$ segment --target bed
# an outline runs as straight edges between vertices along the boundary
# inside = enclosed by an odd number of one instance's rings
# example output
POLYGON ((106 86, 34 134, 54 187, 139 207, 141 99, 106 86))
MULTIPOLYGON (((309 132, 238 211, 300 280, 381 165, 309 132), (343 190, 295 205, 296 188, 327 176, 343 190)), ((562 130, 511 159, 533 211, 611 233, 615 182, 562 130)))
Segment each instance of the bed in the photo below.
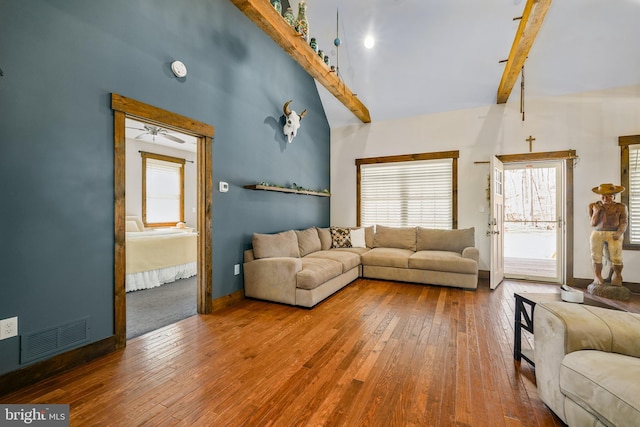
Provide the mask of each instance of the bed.
POLYGON ((181 279, 197 275, 197 233, 180 229, 165 229, 145 230, 140 220, 136 217, 127 216, 126 223, 126 292, 152 288, 181 279))

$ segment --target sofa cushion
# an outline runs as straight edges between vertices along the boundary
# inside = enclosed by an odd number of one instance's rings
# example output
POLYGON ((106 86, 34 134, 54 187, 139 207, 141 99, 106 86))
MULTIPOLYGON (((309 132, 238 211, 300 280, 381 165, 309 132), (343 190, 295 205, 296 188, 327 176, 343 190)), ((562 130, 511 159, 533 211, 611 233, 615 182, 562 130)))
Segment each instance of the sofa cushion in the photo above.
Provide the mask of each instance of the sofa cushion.
POLYGON ((332 248, 331 251, 334 252, 340 251, 344 251, 356 254, 361 255, 369 251, 371 249, 367 248, 356 248, 353 247, 349 248, 332 248))
POLYGON ((329 228, 317 228, 317 230, 321 243, 321 250, 327 250, 331 248, 332 238, 331 239, 331 234, 329 228))
POLYGON ((374 227, 372 226, 367 226, 369 227, 364 227, 365 231, 365 243, 367 248, 373 248, 375 235, 374 232, 374 227))
POLYGON ((377 225, 375 233, 373 247, 376 248, 392 248, 405 249, 415 251, 416 249, 416 227, 390 227, 379 225, 377 225))
POLYGON ((259 259, 263 258, 282 257, 300 257, 297 238, 295 233, 292 229, 278 234, 262 234, 254 233, 252 240, 253 250, 255 258, 259 259))
POLYGON ((616 425, 620 426, 633 425, 640 419, 640 380, 640 358, 594 350, 581 350, 569 354, 564 357, 560 370, 560 387, 563 393, 590 412, 597 415, 607 425, 616 425))
POLYGON ((474 260, 462 257, 459 253, 447 251, 418 251, 409 258, 408 264, 409 268, 425 270, 448 272, 467 274, 476 274, 478 270, 478 265, 474 260))
POLYGON ((365 253, 361 257, 362 265, 380 266, 387 267, 408 268, 409 260, 410 256, 414 254, 414 252, 407 249, 391 248, 374 248, 365 253))
POLYGON ((463 229, 448 230, 438 229, 431 229, 418 227, 417 232, 417 251, 425 250, 448 251, 452 251, 460 253, 467 247, 471 247, 475 246, 475 231, 474 227, 463 229))
POLYGON ((338 276, 342 273, 343 268, 341 262, 323 258, 316 258, 309 256, 302 258, 302 270, 296 274, 296 278, 297 288, 305 289, 309 290, 314 289, 331 279, 338 276))
POLYGON ((321 250, 321 242, 317 231, 314 226, 313 227, 300 231, 295 231, 297 238, 300 257, 304 257, 308 254, 321 250))
POLYGON ((334 248, 345 248, 352 247, 350 235, 350 229, 341 227, 333 227, 333 226, 329 228, 332 240, 331 247, 334 248))
POLYGON ((307 257, 311 257, 318 258, 327 259, 339 262, 342 264, 342 272, 346 272, 359 265, 360 265, 360 255, 346 250, 335 249, 335 250, 320 251, 309 254, 307 257))

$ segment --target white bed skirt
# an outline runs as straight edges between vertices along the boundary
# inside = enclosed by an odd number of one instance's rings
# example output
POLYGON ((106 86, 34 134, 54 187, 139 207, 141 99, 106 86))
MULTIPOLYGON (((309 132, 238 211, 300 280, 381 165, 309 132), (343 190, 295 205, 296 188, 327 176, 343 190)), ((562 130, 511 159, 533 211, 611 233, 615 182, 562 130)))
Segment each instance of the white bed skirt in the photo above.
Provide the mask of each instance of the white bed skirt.
POLYGON ((185 264, 153 270, 129 274, 126 274, 126 292, 128 292, 157 287, 163 284, 173 282, 177 280, 191 277, 197 275, 197 261, 185 264))

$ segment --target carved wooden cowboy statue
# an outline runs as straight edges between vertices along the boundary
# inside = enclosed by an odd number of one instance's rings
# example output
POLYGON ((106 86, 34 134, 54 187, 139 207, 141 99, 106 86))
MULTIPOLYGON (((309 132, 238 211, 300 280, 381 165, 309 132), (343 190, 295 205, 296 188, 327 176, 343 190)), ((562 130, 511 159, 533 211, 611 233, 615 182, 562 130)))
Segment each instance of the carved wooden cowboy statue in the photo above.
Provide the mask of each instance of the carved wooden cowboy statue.
POLYGON ((628 222, 628 210, 624 204, 615 202, 615 195, 625 190, 623 186, 616 186, 610 183, 606 183, 593 188, 593 192, 601 196, 602 200, 589 204, 590 225, 596 228, 591 233, 590 242, 591 254, 595 276, 593 285, 603 285, 604 281, 602 276, 603 260, 603 254, 605 250, 611 260, 613 273, 611 280, 611 286, 622 286, 622 271, 623 267, 622 252, 623 235, 627 228, 628 222))

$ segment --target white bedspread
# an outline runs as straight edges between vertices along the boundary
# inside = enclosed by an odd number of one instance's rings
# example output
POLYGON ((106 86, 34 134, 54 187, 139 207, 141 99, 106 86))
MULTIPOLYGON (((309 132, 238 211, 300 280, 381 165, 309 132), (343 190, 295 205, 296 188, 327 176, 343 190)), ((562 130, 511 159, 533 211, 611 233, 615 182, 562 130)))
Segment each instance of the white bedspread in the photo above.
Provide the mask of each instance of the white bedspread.
POLYGON ((183 278, 191 277, 197 273, 197 234, 178 230, 154 230, 156 231, 132 232, 126 232, 126 292, 130 291, 151 288, 183 278))

